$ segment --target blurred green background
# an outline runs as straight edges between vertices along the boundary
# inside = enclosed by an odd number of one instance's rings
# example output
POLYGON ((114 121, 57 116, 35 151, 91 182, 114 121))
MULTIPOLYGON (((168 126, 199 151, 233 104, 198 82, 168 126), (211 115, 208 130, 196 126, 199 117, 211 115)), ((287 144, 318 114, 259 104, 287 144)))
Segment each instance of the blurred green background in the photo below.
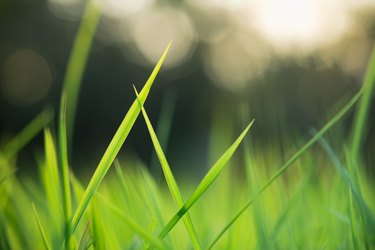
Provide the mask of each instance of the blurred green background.
MULTIPOLYGON (((162 71, 158 76, 146 106, 152 122, 156 125, 161 115, 166 114, 172 119, 170 133, 165 138, 168 143, 167 154, 173 167, 205 166, 210 160, 208 151, 213 124, 219 124, 221 144, 229 143, 228 135, 237 135, 244 127, 241 123, 241 110, 246 107, 249 119, 255 117, 256 121, 251 133, 251 139, 255 147, 273 146, 282 154, 288 154, 288 145, 298 144, 302 138, 310 137, 309 128, 319 128, 336 111, 337 107, 359 89, 375 37, 375 0, 333 0, 325 1, 301 0, 273 1, 233 0, 229 1, 211 0, 203 1, 193 0, 179 1, 163 0, 102 0, 103 11, 85 71, 78 106, 72 152, 72 168, 94 168, 100 158, 134 98, 132 83, 141 89, 153 66, 171 39, 173 43, 162 71)), ((82 14, 85 0, 0 0, 0 136, 2 144, 24 126, 48 104, 58 109, 61 87, 72 46, 82 14)), ((137 122, 126 143, 124 153, 137 155, 149 165, 153 148, 143 121, 137 122)), ((368 166, 375 166, 373 151, 375 147, 374 108, 372 108, 363 154, 368 166)), ((33 161, 41 143, 41 137, 20 153, 20 168, 31 165, 21 163, 33 161)), ((337 133, 345 135, 351 123, 347 120, 337 133)))

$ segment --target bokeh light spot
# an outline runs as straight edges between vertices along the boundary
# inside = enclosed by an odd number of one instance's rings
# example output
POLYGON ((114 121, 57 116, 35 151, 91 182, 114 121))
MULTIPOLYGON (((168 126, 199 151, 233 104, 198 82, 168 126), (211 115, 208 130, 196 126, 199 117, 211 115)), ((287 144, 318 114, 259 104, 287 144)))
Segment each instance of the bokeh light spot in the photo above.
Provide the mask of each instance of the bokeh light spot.
POLYGON ((49 65, 43 57, 34 51, 29 49, 21 49, 12 54, 6 61, 1 73, 1 86, 3 94, 10 103, 20 106, 27 106, 39 101, 47 95, 52 81, 52 77, 49 65))
POLYGON ((86 1, 84 0, 48 0, 47 4, 50 11, 57 17, 61 19, 72 21, 76 21, 81 19, 84 7, 86 1))
POLYGON ((108 16, 108 17, 121 19, 127 16, 137 14, 145 10, 145 9, 153 4, 154 0, 136 0, 138 1, 130 0, 103 0, 103 9, 104 15, 108 16))
POLYGON ((177 66, 189 58, 194 48, 196 36, 195 30, 188 16, 183 11, 168 7, 163 7, 161 8, 156 8, 145 14, 137 24, 134 31, 134 40, 138 49, 148 62, 153 64, 158 60, 168 43, 172 40, 173 44, 169 54, 165 61, 165 66, 168 67, 177 66))
POLYGON ((236 92, 246 88, 250 82, 260 76, 263 72, 268 63, 269 51, 265 46, 263 42, 254 35, 246 34, 240 31, 229 34, 228 36, 218 42, 212 44, 205 58, 205 70, 215 84, 224 89, 236 92))

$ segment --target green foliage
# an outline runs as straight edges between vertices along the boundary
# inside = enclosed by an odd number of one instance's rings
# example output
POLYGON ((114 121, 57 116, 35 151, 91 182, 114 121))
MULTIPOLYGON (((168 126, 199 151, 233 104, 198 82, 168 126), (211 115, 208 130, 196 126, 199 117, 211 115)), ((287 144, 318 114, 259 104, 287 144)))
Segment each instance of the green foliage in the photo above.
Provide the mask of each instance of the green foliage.
MULTIPOLYGON (((158 139, 151 123, 140 99, 137 91, 134 87, 141 110, 142 108, 142 113, 146 123, 152 141, 157 155, 159 159, 161 167, 162 167, 164 175, 170 191, 173 198, 177 207, 178 208, 184 206, 184 201, 180 192, 178 186, 174 177, 171 171, 170 167, 162 149, 158 139)), ((183 217, 184 222, 187 230, 193 243, 195 249, 201 249, 197 234, 189 214, 183 217)))
POLYGON ((100 9, 94 0, 89 0, 84 17, 75 41, 67 69, 60 106, 57 141, 49 126, 53 116, 52 110, 46 109, 32 121, 17 135, 0 149, 0 249, 7 249, 192 249, 208 248, 227 249, 370 249, 375 247, 375 222, 374 215, 375 203, 374 184, 364 172, 364 166, 359 153, 373 89, 375 62, 373 53, 365 79, 364 87, 281 167, 275 168, 282 161, 273 148, 255 151, 245 139, 244 154, 235 154, 253 124, 253 119, 235 141, 220 124, 222 120, 216 119, 212 126, 213 136, 221 135, 234 141, 231 145, 212 145, 216 148, 227 148, 198 184, 183 180, 196 188, 181 188, 173 174, 158 138, 143 106, 169 49, 169 44, 141 91, 135 99, 113 137, 86 187, 82 183, 69 168, 69 149, 81 80, 96 26, 100 16, 100 9), (165 177, 169 191, 158 185, 139 160, 119 162, 116 158, 141 111, 165 177), (15 176, 17 154, 44 128, 45 150, 38 157, 40 178, 15 176), (342 148, 333 149, 323 136, 344 118, 360 98, 360 103, 352 132, 351 147, 347 150, 345 144, 347 138, 334 138, 343 144, 342 148), (323 151, 311 149, 316 142, 320 142, 323 151), (113 162, 116 170, 112 175, 107 174, 113 162), (246 177, 234 175, 236 171, 244 171, 246 177), (182 193, 192 193, 185 203, 182 193), (178 224, 181 218, 184 222, 184 227, 178 224), (231 161, 234 156, 238 157, 237 161, 231 161))

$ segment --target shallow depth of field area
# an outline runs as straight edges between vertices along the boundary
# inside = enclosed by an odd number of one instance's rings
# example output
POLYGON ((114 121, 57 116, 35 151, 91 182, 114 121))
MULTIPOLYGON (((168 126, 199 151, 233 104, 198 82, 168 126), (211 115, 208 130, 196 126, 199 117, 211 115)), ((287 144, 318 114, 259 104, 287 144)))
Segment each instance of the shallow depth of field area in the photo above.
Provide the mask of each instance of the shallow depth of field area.
MULTIPOLYGON (((177 95, 158 87, 163 79, 172 79, 178 73, 164 70, 179 61, 180 38, 154 42, 163 45, 163 51, 151 50, 146 46, 138 48, 147 54, 153 66, 144 83, 121 80, 127 97, 131 96, 130 105, 119 104, 111 110, 105 98, 100 95, 90 108, 80 110, 80 98, 86 94, 81 80, 91 75, 85 71, 89 64, 96 31, 103 29, 100 19, 107 9, 97 1, 89 0, 85 5, 64 71, 57 105, 43 105, 36 115, 15 133, 3 133, 0 146, 0 249, 375 249, 375 185, 372 136, 375 76, 375 48, 373 44, 356 86, 331 100, 331 105, 319 114, 319 107, 311 117, 320 118, 319 122, 291 121, 272 97, 263 102, 263 110, 274 110, 275 117, 268 121, 277 121, 277 136, 268 135, 262 112, 252 106, 254 102, 241 95, 244 74, 256 69, 240 70, 254 66, 246 61, 211 66, 213 79, 220 85, 233 81, 240 101, 231 104, 207 98, 200 99, 200 92, 186 91, 177 95), (106 123, 109 116, 99 117, 101 107, 108 114, 117 109, 124 114, 118 124, 109 119, 107 127, 116 128, 110 138, 100 142, 93 138, 87 145, 76 141, 82 132, 106 123), (192 118, 197 123, 208 120, 209 130, 199 130, 199 126, 176 130, 174 119, 192 118), (185 109, 206 110, 211 107, 209 117, 198 115, 193 117, 175 107, 180 99, 190 102, 185 109), (163 102, 156 115, 149 99, 158 94, 162 95, 163 102), (192 145, 187 143, 188 136, 210 138, 206 143, 192 145), (97 115, 83 128, 79 124, 86 111, 97 115), (207 164, 198 167, 195 157, 207 159, 207 164), (130 140, 139 146, 132 149, 126 144, 130 140), (223 72, 233 66, 232 76, 223 72), (94 150, 96 145, 104 145, 103 150, 94 150), (92 146, 92 153, 81 145, 92 146), (295 129, 303 125, 302 133, 295 129), (177 162, 183 166, 173 166, 177 162)), ((7 63, 1 79, 5 81, 23 78, 12 78, 7 63)), ((143 42, 156 34, 136 33, 143 42)), ((231 61, 230 52, 228 58, 217 56, 216 61, 231 61)), ((203 53, 204 61, 212 59, 208 53, 203 53)), ((304 44, 311 38, 299 37, 304 44)), ((60 1, 49 1, 52 6, 60 1)), ((304 79, 312 82, 308 74, 304 79)), ((267 34, 267 23, 263 28, 267 34)), ((265 94, 257 99, 267 98, 265 94)), ((53 12, 59 10, 51 6, 53 12)), ((108 76, 108 82, 114 79, 108 76)))

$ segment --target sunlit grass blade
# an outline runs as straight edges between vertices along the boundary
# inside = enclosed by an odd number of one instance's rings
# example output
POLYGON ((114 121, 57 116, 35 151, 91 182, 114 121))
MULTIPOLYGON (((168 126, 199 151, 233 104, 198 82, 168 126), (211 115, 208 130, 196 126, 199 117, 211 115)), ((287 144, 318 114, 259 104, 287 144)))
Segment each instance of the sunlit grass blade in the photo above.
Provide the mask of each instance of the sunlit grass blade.
POLYGON ((52 247, 57 245, 61 245, 64 238, 65 222, 65 218, 62 207, 63 200, 62 199, 62 192, 61 183, 58 165, 58 159, 56 150, 56 146, 50 130, 47 127, 44 131, 44 140, 45 162, 41 163, 39 169, 43 186, 44 194, 45 192, 46 205, 48 205, 48 210, 49 218, 53 220, 49 224, 49 229, 48 230, 51 236, 52 247))
POLYGON ((374 45, 372 52, 365 76, 363 81, 363 85, 365 89, 363 95, 360 100, 355 114, 354 123, 351 133, 352 133, 351 150, 351 157, 357 162, 360 149, 363 139, 365 135, 366 127, 366 123, 370 107, 371 100, 373 95, 375 91, 375 47, 374 45))
MULTIPOLYGON (((125 141, 139 114, 140 108, 137 99, 136 99, 128 111, 119 127, 100 161, 84 193, 82 198, 79 203, 77 209, 74 214, 72 220, 71 227, 73 233, 79 222, 91 199, 100 184, 115 158, 120 149, 125 141)), ((139 95, 139 99, 144 103, 146 101, 148 94, 155 79, 159 71, 169 49, 171 44, 169 44, 161 57, 155 67, 139 95)))
POLYGON ((86 5, 78 31, 74 41, 64 78, 63 87, 69 97, 69 101, 67 104, 67 128, 68 142, 70 146, 73 133, 74 121, 77 108, 77 104, 84 70, 86 65, 89 53, 95 33, 97 25, 101 15, 100 1, 94 0, 87 0, 86 5))
MULTIPOLYGON (((150 136, 154 146, 155 151, 157 155, 165 177, 168 187, 178 209, 184 205, 184 201, 180 192, 176 181, 171 170, 167 160, 151 123, 140 99, 138 99, 141 110, 142 108, 142 113, 146 123, 150 136)), ((188 212, 183 218, 184 223, 187 230, 192 241, 193 245, 195 249, 201 249, 197 234, 191 219, 191 218, 188 212)), ((139 98, 138 93, 135 87, 134 88, 137 98, 139 98)))
POLYGON ((322 135, 323 135, 339 121, 343 118, 359 99, 363 92, 362 88, 358 93, 354 95, 344 107, 332 118, 324 125, 322 129, 321 129, 305 144, 275 173, 255 194, 251 200, 245 204, 245 205, 234 217, 220 232, 216 238, 215 238, 210 246, 211 249, 222 236, 232 225, 236 221, 253 203, 275 180, 279 177, 298 159, 313 145, 317 142, 322 135))
POLYGON ((98 195, 98 196, 105 206, 120 217, 126 224, 132 230, 140 236, 152 246, 158 249, 168 249, 168 248, 165 244, 165 243, 155 236, 151 234, 145 229, 128 216, 120 209, 116 206, 111 203, 101 195, 98 195))
POLYGON ((171 219, 163 229, 159 235, 160 238, 164 238, 182 217, 192 206, 202 195, 211 185, 222 171, 245 136, 252 125, 254 121, 253 119, 250 123, 237 139, 217 161, 211 168, 208 173, 207 173, 193 193, 183 206, 171 219))
POLYGON ((50 108, 46 108, 39 114, 27 125, 12 139, 9 143, 5 145, 1 151, 7 159, 14 157, 17 153, 31 141, 44 127, 50 123, 53 117, 54 111, 50 108))
POLYGON ((32 207, 35 219, 37 223, 39 229, 42 236, 43 242, 47 250, 51 250, 52 249, 48 239, 46 233, 42 224, 39 216, 34 204, 32 204, 32 207))
POLYGON ((58 167, 58 162, 56 149, 54 141, 51 133, 49 129, 44 129, 44 141, 45 155, 46 159, 43 168, 41 169, 42 179, 49 204, 49 205, 53 212, 57 214, 59 212, 62 200, 61 199, 61 194, 60 177, 58 167))

